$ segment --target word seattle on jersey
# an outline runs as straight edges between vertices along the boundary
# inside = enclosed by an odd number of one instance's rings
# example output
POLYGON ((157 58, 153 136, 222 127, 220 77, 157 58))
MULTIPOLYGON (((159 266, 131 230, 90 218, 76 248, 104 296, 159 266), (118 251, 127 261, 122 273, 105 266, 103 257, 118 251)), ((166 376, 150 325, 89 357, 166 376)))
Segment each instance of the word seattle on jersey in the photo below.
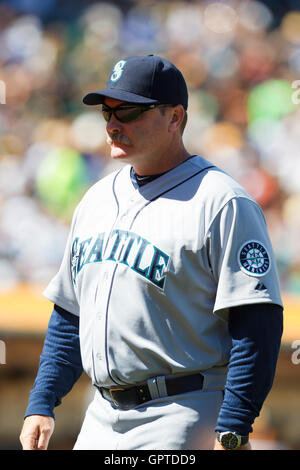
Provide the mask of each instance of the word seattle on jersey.
POLYGON ((112 231, 107 240, 105 233, 101 233, 94 237, 90 237, 82 241, 77 237, 74 241, 72 247, 72 267, 71 265, 73 283, 76 284, 76 278, 85 266, 91 263, 100 263, 104 261, 110 261, 126 265, 140 275, 146 278, 158 287, 163 289, 165 282, 165 272, 169 262, 169 256, 147 240, 133 232, 116 229, 112 231))

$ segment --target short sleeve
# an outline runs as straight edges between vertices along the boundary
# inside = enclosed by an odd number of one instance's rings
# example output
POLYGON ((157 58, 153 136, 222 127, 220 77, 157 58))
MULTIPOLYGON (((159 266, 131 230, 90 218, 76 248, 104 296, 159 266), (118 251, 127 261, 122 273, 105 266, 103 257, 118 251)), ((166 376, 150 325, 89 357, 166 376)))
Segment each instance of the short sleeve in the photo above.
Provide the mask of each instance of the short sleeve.
POLYGON ((264 302, 282 305, 279 281, 274 254, 271 244, 264 215, 259 205, 253 200, 243 197, 237 197, 231 199, 219 212, 211 224, 207 238, 210 264, 217 285, 217 289, 214 308, 214 313, 221 317, 225 315, 226 310, 230 307, 246 304, 260 303, 264 302))
POLYGON ((74 314, 79 316, 79 312, 80 310, 79 305, 74 288, 72 272, 72 264, 74 256, 76 256, 75 242, 73 240, 74 226, 75 228, 77 209, 74 213, 71 227, 67 241, 62 261, 59 270, 50 282, 43 293, 43 295, 55 304, 74 314))

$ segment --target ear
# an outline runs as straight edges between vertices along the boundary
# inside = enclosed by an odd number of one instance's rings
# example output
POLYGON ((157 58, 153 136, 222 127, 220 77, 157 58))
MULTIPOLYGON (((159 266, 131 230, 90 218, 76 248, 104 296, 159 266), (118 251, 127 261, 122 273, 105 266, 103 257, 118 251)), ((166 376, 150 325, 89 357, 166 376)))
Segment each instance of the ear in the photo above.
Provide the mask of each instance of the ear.
POLYGON ((174 132, 178 130, 179 129, 184 118, 184 109, 182 105, 178 105, 173 108, 171 108, 172 113, 171 114, 169 124, 169 132, 174 132))

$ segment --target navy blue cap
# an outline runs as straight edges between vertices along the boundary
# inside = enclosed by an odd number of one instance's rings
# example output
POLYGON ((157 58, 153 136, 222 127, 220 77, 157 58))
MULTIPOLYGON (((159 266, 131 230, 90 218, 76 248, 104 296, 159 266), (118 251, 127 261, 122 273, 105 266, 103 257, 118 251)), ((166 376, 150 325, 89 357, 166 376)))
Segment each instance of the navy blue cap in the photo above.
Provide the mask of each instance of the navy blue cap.
POLYGON ((181 72, 172 63, 165 59, 154 55, 146 56, 133 56, 125 58, 117 62, 113 68, 107 81, 106 89, 88 93, 83 97, 83 103, 87 105, 98 105, 104 102, 105 97, 113 98, 121 101, 139 104, 147 104, 164 103, 177 105, 181 104, 186 110, 188 105, 188 93, 185 80, 181 72))

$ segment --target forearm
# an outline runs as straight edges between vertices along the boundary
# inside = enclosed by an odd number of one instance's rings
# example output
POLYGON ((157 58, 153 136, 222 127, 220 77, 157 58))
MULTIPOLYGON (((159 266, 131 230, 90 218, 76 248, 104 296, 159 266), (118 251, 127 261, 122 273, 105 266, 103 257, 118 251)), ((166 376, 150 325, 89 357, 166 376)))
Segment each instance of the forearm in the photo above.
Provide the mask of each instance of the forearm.
POLYGON ((34 386, 30 393, 28 405, 26 410, 25 417, 31 415, 44 415, 54 417, 54 408, 60 404, 62 399, 71 389, 82 373, 82 366, 79 341, 79 319, 74 315, 57 306, 55 306, 50 319, 42 352, 38 371, 34 386))
POLYGON ((215 431, 234 431, 242 435, 246 435, 252 431, 252 425, 259 414, 262 406, 272 386, 280 347, 283 325, 282 307, 274 304, 256 304, 232 308, 229 315, 229 330, 232 336, 232 347, 224 398, 215 431))

